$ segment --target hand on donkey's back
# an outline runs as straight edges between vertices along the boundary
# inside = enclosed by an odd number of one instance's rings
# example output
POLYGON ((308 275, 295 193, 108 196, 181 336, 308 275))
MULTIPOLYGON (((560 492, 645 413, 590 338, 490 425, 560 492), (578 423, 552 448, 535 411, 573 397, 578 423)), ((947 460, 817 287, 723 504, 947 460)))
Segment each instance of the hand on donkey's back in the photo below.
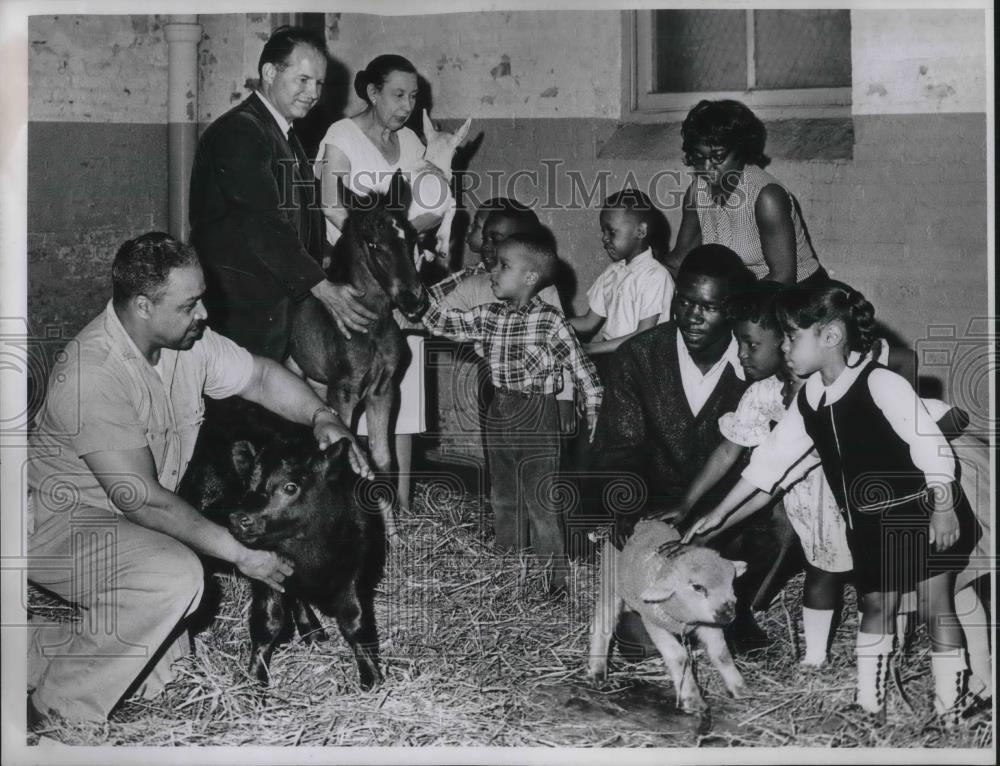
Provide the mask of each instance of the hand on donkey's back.
POLYGON ((368 332, 368 328, 378 316, 366 307, 360 300, 365 293, 351 285, 337 284, 324 280, 313 287, 311 291, 328 312, 336 324, 341 333, 347 338, 351 337, 350 330, 362 333, 368 332))

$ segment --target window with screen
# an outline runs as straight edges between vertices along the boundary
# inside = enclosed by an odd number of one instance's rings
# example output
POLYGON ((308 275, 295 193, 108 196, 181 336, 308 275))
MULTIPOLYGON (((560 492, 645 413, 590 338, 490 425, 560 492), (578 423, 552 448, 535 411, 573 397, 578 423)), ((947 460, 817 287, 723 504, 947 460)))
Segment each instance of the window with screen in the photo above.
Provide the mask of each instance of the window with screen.
POLYGON ((851 90, 851 31, 849 10, 753 10, 656 10, 628 12, 626 50, 631 56, 631 111, 651 113, 685 111, 702 98, 736 98, 767 115, 848 115, 851 90))

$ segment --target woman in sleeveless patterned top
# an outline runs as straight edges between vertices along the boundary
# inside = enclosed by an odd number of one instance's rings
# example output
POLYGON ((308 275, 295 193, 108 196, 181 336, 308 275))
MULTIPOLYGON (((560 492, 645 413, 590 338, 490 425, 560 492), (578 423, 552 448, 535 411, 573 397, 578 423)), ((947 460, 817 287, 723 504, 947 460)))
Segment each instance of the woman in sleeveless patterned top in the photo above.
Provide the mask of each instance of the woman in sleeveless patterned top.
POLYGON ((677 242, 666 263, 673 271, 695 246, 710 243, 723 244, 736 252, 758 279, 768 279, 783 283, 822 282, 828 277, 811 246, 792 196, 780 181, 762 169, 771 161, 764 153, 766 130, 762 122, 742 103, 730 100, 714 101, 703 100, 689 112, 682 126, 684 161, 694 172, 695 178, 687 189, 677 242))

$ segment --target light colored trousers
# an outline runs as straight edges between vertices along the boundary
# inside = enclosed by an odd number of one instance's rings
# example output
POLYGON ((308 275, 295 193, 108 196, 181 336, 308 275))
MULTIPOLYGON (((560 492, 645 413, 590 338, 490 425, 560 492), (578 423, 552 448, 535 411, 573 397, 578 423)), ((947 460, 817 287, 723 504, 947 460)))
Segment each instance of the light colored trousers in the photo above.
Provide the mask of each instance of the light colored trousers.
POLYGON ((189 548, 172 537, 141 526, 107 510, 77 507, 72 513, 49 514, 29 537, 29 581, 81 607, 82 619, 76 623, 49 623, 35 619, 29 626, 28 663, 28 685, 35 707, 43 713, 53 710, 68 720, 104 720, 121 698, 136 693, 149 699, 157 695, 172 677, 171 663, 190 652, 190 640, 183 621, 195 610, 201 598, 204 582, 201 562, 189 548))

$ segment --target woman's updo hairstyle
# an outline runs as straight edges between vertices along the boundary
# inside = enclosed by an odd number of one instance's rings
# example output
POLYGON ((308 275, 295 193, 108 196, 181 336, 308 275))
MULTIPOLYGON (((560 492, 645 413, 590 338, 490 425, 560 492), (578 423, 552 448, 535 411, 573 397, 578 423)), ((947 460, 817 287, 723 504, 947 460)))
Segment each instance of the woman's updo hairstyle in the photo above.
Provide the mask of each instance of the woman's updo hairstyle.
POLYGON ((847 334, 847 346, 850 351, 856 351, 863 355, 868 353, 872 346, 875 335, 875 311, 873 305, 857 290, 842 282, 831 280, 821 286, 815 287, 794 286, 781 291, 776 300, 777 314, 783 330, 787 332, 794 328, 809 328, 818 323, 824 324, 837 320, 843 321, 847 334))
POLYGON ((367 91, 368 85, 373 85, 380 90, 392 72, 398 71, 416 75, 417 71, 413 64, 406 58, 395 54, 385 54, 374 58, 365 69, 356 73, 354 80, 354 90, 359 97, 367 103, 371 103, 367 91))
POLYGON ((684 153, 688 153, 698 144, 721 147, 732 150, 743 162, 765 168, 771 160, 764 152, 767 134, 764 124, 749 108, 739 101, 727 100, 703 100, 690 110, 681 127, 684 153))

